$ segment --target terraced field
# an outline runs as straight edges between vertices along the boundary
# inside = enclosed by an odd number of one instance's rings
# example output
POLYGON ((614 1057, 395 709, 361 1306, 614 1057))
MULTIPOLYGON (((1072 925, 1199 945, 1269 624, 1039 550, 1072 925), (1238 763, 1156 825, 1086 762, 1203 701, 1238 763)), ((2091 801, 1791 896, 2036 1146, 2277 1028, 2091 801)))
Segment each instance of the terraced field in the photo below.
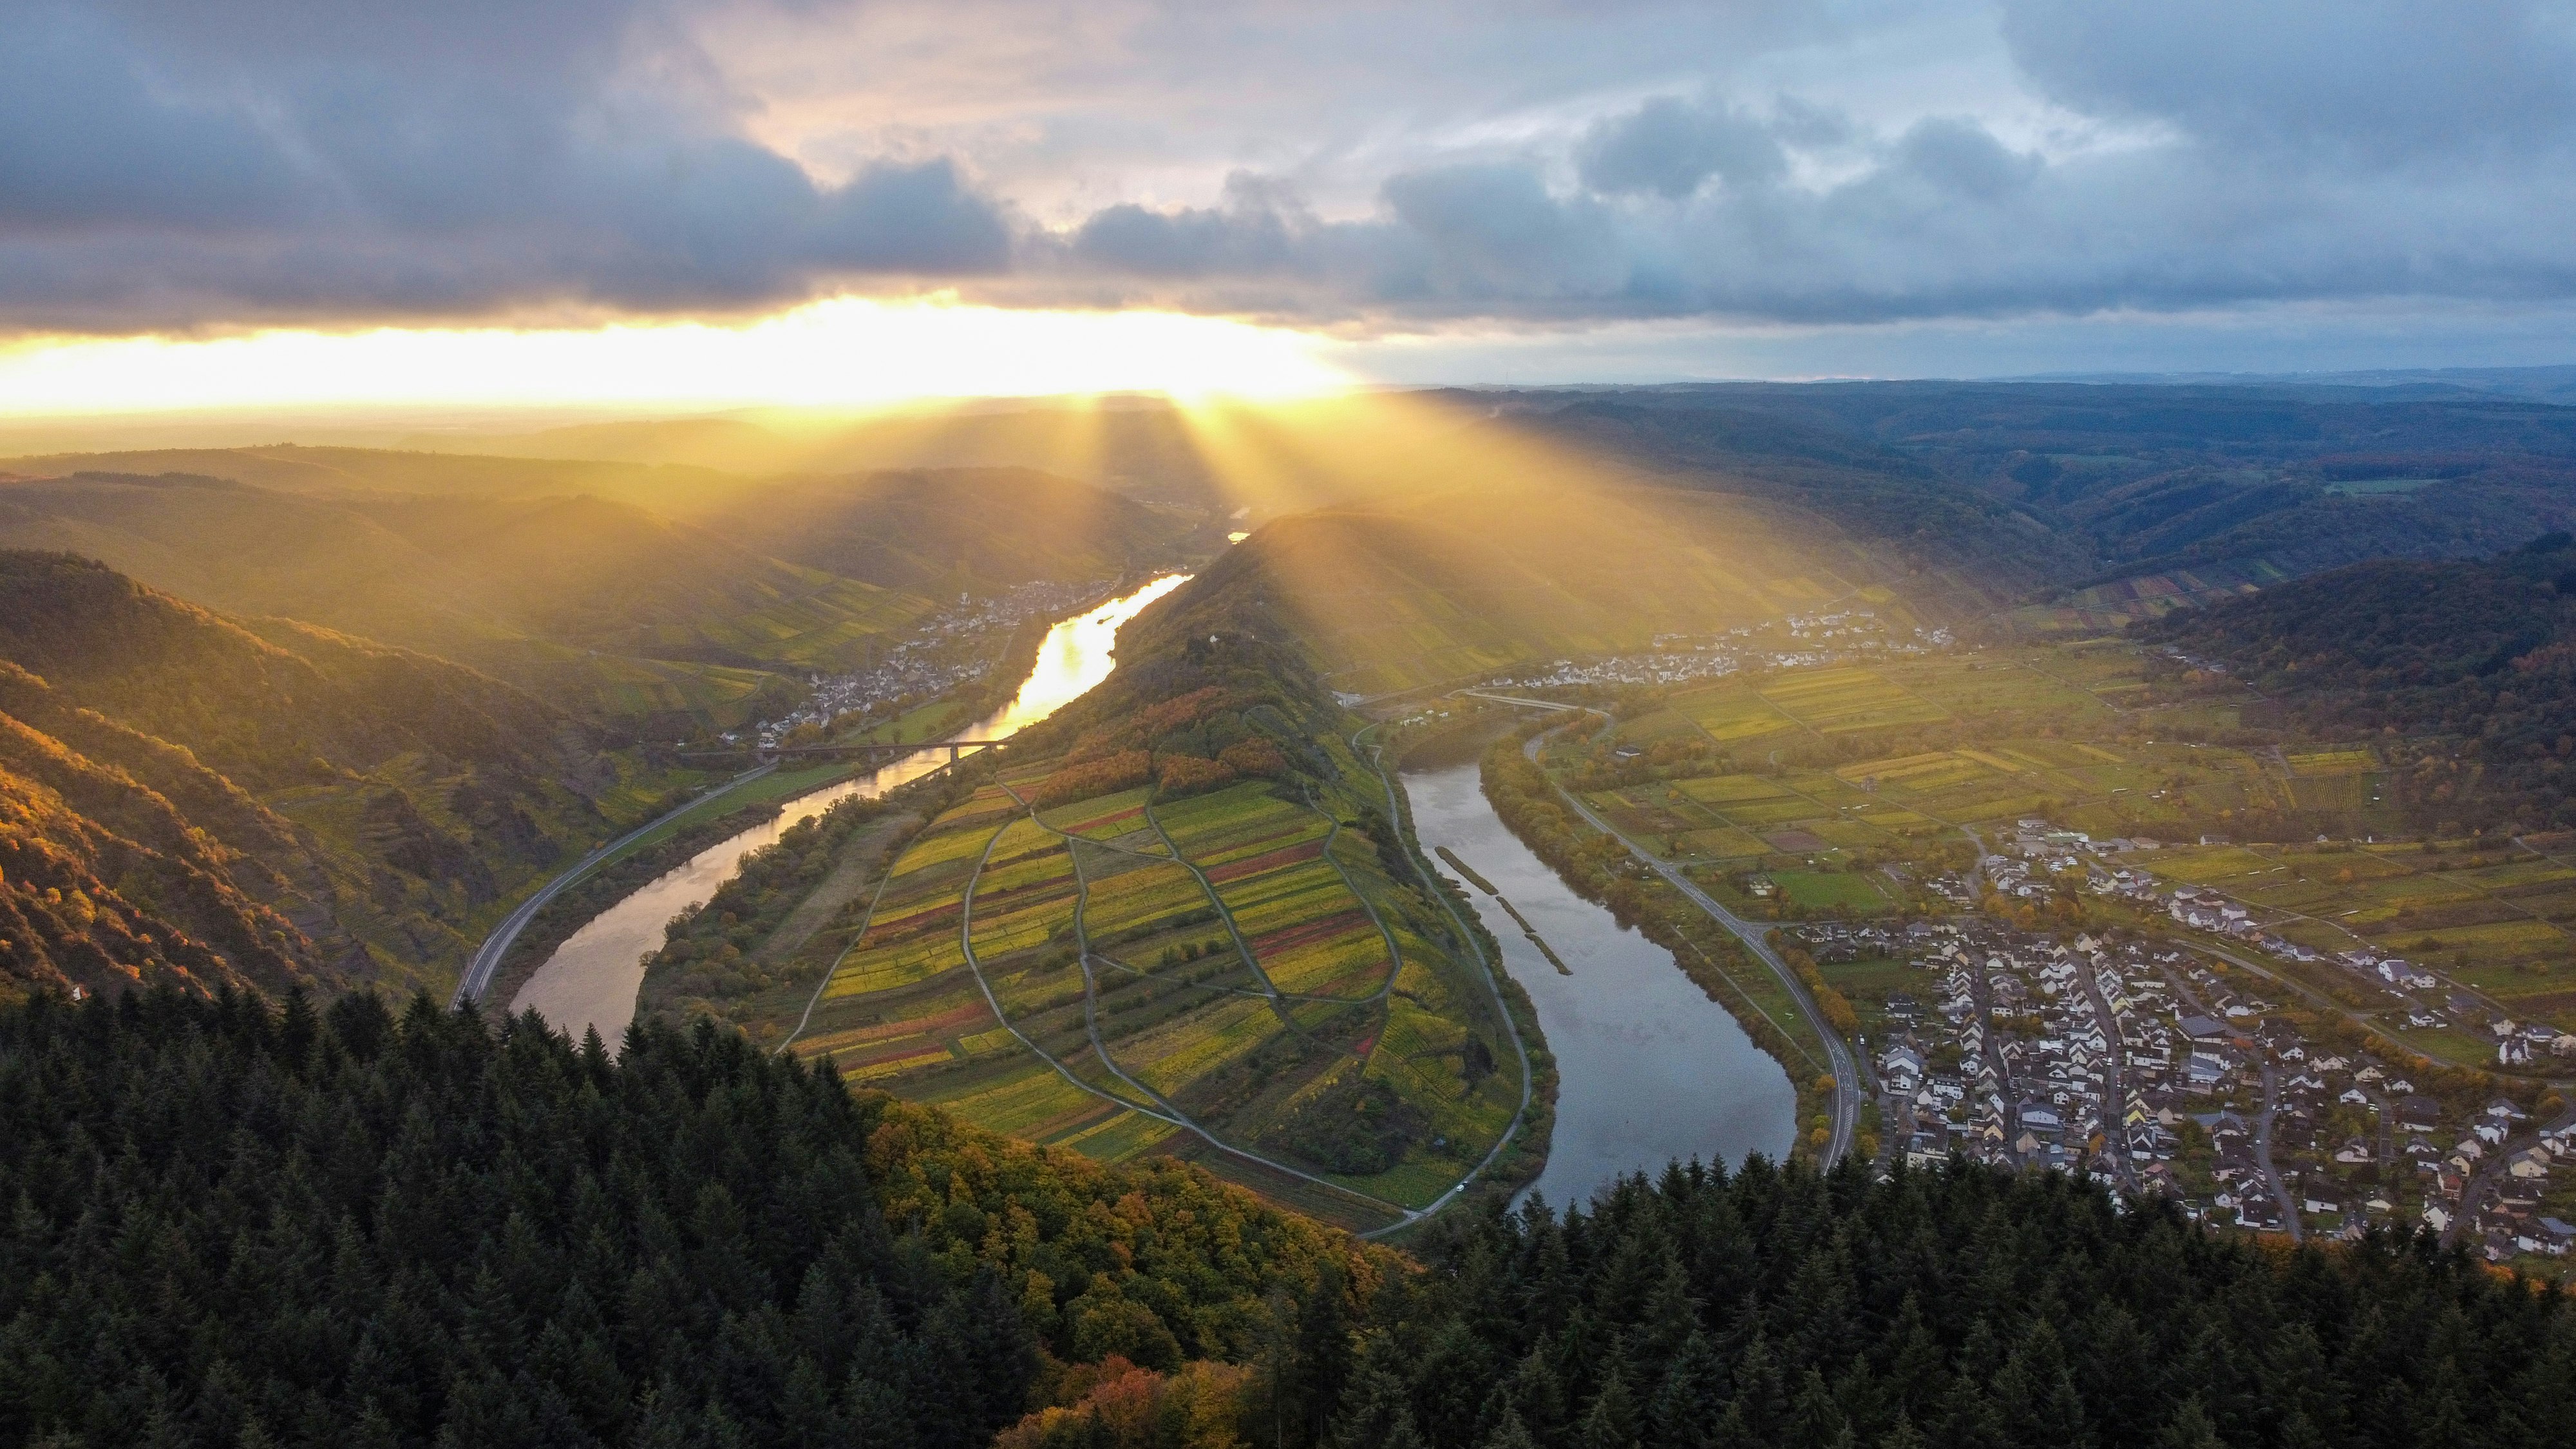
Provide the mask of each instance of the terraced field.
POLYGON ((1288 786, 1257 779, 1174 801, 1137 788, 1035 810, 1028 804, 1047 767, 1018 766, 934 819, 903 851, 827 979, 797 1052, 831 1057, 845 1075, 943 1105, 995 1130, 1109 1159, 1174 1149, 1265 1191, 1300 1183, 1294 1197, 1360 1227, 1384 1226, 1435 1198, 1475 1166, 1509 1125, 1519 1100, 1506 1037, 1446 944, 1427 939, 1405 912, 1421 908, 1384 877, 1373 841, 1288 786), (1274 1126, 1306 1102, 1337 1104, 1357 1091, 1390 1095, 1417 1130, 1398 1152, 1304 1132, 1281 1140, 1274 1126))

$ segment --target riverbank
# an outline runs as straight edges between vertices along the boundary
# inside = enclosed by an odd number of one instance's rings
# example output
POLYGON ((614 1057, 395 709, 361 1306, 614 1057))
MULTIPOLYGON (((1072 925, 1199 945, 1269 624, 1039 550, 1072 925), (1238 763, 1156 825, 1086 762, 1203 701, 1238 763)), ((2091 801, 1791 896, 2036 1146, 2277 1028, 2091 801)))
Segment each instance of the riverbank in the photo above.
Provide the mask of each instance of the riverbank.
POLYGON ((1406 774, 1421 841, 1469 863, 1493 890, 1465 894, 1545 1039, 1555 1081, 1546 1162, 1527 1184, 1552 1205, 1578 1204, 1622 1174, 1659 1172, 1674 1159, 1735 1162, 1753 1151, 1777 1158, 1789 1149, 1796 1103, 1791 1085, 1727 1010, 1676 966, 1670 949, 1584 893, 1515 831, 1485 787, 1479 761, 1406 774))
MULTIPOLYGON (((672 919, 698 907, 737 875, 743 864, 802 824, 855 797, 882 797, 949 770, 953 762, 934 747, 888 760, 840 761, 797 772, 771 771, 709 798, 564 891, 531 921, 527 946, 512 952, 508 997, 489 993, 515 1010, 535 1009, 566 1031, 599 1027, 604 1037, 620 1037, 637 1008, 646 960, 665 948, 672 919)), ((1027 661, 1026 674, 1007 693, 988 681, 959 690, 957 704, 991 711, 959 731, 974 738, 1005 738, 1082 693, 1109 673, 1108 643, 1118 623, 1181 582, 1171 575, 1053 624, 1026 651, 1015 635, 1011 651, 1027 661), (1104 635, 1078 648, 1071 640, 1104 635)), ((752 990, 773 987, 765 967, 752 990)))
MULTIPOLYGON (((1508 1025, 1518 1043, 1526 1075, 1526 1099, 1514 1130, 1454 1206, 1472 1207, 1488 1201, 1512 1202, 1544 1172, 1553 1148, 1561 1076, 1530 994, 1506 967, 1502 943, 1486 925, 1471 899, 1437 869, 1422 872, 1451 920, 1473 939, 1463 944, 1481 955, 1488 981, 1503 1006, 1508 1025)), ((1389 791, 1401 816, 1396 824, 1411 836, 1417 853, 1434 848, 1421 832, 1410 790, 1399 783, 1408 771, 1453 763, 1439 743, 1418 739, 1382 752, 1377 765, 1395 787, 1389 791)))
POLYGON ((1622 870, 1629 858, 1625 844, 1590 828, 1561 807, 1541 765, 1524 758, 1523 747, 1553 722, 1533 720, 1511 730, 1484 748, 1478 766, 1482 786, 1497 816, 1570 890, 1641 933, 1783 1073, 1793 1093, 1791 1155, 1812 1155, 1825 1144, 1813 1134, 1829 1124, 1834 1089, 1823 1043, 1808 1044, 1796 1004, 1730 934, 1659 879, 1622 870))

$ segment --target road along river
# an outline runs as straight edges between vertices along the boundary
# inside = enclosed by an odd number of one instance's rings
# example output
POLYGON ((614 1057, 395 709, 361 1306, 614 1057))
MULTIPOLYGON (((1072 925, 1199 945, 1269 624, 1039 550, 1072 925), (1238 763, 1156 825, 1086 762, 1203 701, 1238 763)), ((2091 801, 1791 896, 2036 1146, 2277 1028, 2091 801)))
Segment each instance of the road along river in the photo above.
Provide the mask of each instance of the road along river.
MULTIPOLYGON (((775 820, 723 840, 621 900, 563 941, 512 1000, 512 1012, 535 1009, 553 1025, 578 1037, 591 1026, 611 1045, 620 1041, 635 1012, 647 956, 661 947, 670 918, 704 901, 738 872, 744 857, 775 842, 789 828, 852 796, 872 797, 947 765, 945 750, 925 750, 792 800, 775 820)), ((959 738, 999 739, 1042 720, 1107 678, 1117 629, 1147 605, 1185 582, 1188 575, 1169 575, 1053 627, 1042 642, 1032 672, 1006 707, 960 731, 959 738)))
POLYGON ((1576 895, 1498 819, 1483 794, 1473 762, 1405 773, 1402 778, 1421 845, 1427 853, 1446 846, 1506 899, 1463 883, 1485 927, 1501 944, 1506 966, 1531 997, 1560 1078, 1548 1163, 1532 1188, 1556 1209, 1580 1202, 1621 1173, 1657 1173, 1672 1159, 1736 1162, 1756 1150, 1778 1161, 1788 1153, 1796 1131, 1794 1090, 1780 1065, 1756 1047, 1736 1021, 1685 975, 1668 951, 1617 923, 1607 910, 1576 895), (1524 930, 1524 921, 1564 965, 1562 972, 1524 930))

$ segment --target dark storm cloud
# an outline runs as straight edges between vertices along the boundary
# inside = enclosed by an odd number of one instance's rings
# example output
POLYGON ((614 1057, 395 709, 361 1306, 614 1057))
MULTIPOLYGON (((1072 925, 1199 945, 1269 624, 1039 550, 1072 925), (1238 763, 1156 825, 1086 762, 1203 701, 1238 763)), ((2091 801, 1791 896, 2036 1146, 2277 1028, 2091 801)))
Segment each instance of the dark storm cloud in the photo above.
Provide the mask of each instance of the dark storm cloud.
POLYGON ((104 329, 237 321, 465 316, 564 304, 643 312, 769 305, 845 279, 887 275, 939 278, 994 272, 1009 262, 1010 224, 948 157, 874 161, 834 186, 737 133, 721 93, 655 11, 638 4, 251 4, 236 0, 122 7, 18 1, 0 4, 0 312, 21 326, 104 329))
POLYGON ((2561 0, 2100 4, 2087 0, 1781 0, 1735 8, 1638 0, 1618 5, 1102 0, 1069 9, 1010 0, 411 0, 0 0, 0 327, 117 331, 208 323, 456 319, 550 310, 660 314, 764 309, 823 293, 950 285, 1003 304, 1173 307, 1372 330, 1486 319, 1562 324, 1671 316, 1799 325, 2112 313, 2384 299, 2569 300, 2576 279, 2576 8, 2561 0))

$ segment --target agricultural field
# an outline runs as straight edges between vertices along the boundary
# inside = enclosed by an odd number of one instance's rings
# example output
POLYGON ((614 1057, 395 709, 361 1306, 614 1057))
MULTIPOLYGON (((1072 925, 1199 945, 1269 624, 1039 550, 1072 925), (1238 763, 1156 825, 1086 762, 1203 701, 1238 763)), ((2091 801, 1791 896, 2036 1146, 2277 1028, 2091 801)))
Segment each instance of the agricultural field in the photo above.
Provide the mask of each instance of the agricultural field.
MULTIPOLYGON (((2364 946, 2405 957, 2446 983, 2482 994, 2510 1013, 2576 1030, 2576 859, 2507 841, 2485 849, 2426 850, 2421 846, 2296 845, 2188 846, 2132 855, 2129 863, 2172 883, 2212 887, 2256 909, 2260 919, 2285 938, 2328 954, 2364 946)), ((2332 966, 2310 966, 2305 973, 2340 986, 2332 966)), ((2491 1045, 2471 1035, 2470 1056, 2483 1055, 2491 1045)))
POLYGON ((1268 1192, 1293 1182, 1300 1205, 1371 1227, 1434 1198, 1474 1167, 1513 1119, 1520 1083, 1492 1066, 1512 1058, 1480 984, 1407 913, 1423 906, 1386 879, 1376 844, 1355 822, 1355 803, 1320 809, 1300 788, 1257 778, 1174 799, 1148 786, 1031 808, 1050 769, 1020 763, 935 818, 899 855, 866 917, 845 929, 797 1052, 831 1057, 846 1076, 949 1108, 986 1127, 1107 1159, 1171 1150, 1268 1192), (1351 1103, 1364 1099, 1387 1133, 1351 1139, 1351 1103))
POLYGON ((1852 668, 1794 671, 1763 686, 1759 692, 1764 700, 1800 725, 1824 735, 1897 725, 1935 722, 1950 717, 1946 710, 1875 671, 1852 668))

